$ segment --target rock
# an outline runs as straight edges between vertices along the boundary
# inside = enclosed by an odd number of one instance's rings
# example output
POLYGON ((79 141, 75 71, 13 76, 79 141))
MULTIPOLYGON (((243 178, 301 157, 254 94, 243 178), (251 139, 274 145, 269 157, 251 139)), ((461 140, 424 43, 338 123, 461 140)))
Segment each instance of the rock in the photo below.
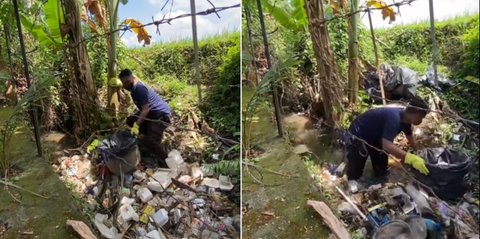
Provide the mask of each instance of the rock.
POLYGON ((295 150, 293 150, 295 154, 301 155, 307 153, 311 152, 310 151, 306 145, 304 144, 299 144, 301 145, 297 145, 294 149, 295 150))
POLYGON ((117 218, 117 222, 122 226, 123 231, 128 229, 128 224, 131 220, 138 221, 139 221, 139 217, 138 215, 132 207, 132 206, 128 204, 125 204, 120 207, 118 212, 119 214, 117 218))
POLYGON ((155 181, 151 181, 147 183, 147 188, 151 190, 151 191, 158 192, 163 192, 164 190, 164 189, 160 183, 155 181))
POLYGON ((229 177, 227 176, 220 175, 219 178, 219 186, 221 190, 229 191, 232 190, 234 186, 231 182, 229 177))
POLYGON ((118 232, 116 228, 114 227, 110 227, 110 228, 105 225, 106 220, 107 222, 108 216, 106 215, 100 214, 96 214, 94 224, 103 237, 107 238, 108 239, 113 239, 117 237, 118 232))
POLYGON ((123 197, 121 201, 121 205, 132 205, 135 201, 135 199, 126 197, 123 197))
POLYGON ((163 209, 158 210, 153 216, 154 221, 159 225, 162 226, 164 226, 168 221, 169 220, 168 213, 165 209, 161 208, 163 209))
POLYGON ((145 203, 153 199, 153 195, 148 188, 142 187, 137 192, 137 197, 144 203, 145 203))
POLYGON ((139 181, 143 181, 146 177, 146 173, 139 170, 138 170, 134 172, 133 175, 134 178, 139 181))
POLYGON ((204 178, 201 184, 201 185, 205 185, 212 188, 218 188, 220 187, 220 183, 219 180, 218 180, 214 178, 204 178))

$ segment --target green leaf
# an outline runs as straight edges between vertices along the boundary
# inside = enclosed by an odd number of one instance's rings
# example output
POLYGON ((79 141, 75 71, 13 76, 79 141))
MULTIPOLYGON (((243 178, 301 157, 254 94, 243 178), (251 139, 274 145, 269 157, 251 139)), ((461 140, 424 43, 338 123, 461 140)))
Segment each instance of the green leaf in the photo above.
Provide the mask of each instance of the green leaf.
POLYGON ((60 21, 64 22, 63 21, 63 16, 62 11, 59 4, 59 0, 48 0, 46 4, 44 5, 44 9, 45 17, 48 28, 50 35, 55 43, 57 43, 57 44, 62 42, 61 36, 60 25, 60 21))
POLYGON ((480 80, 479 79, 472 76, 468 76, 464 78, 466 80, 473 83, 478 84, 476 85, 480 84, 480 80))
POLYGON ((293 9, 292 16, 294 18, 298 25, 303 27, 307 25, 307 15, 305 11, 304 4, 304 0, 292 0, 293 9))
POLYGON ((268 0, 262 0, 262 7, 272 15, 276 21, 284 27, 291 30, 299 30, 301 26, 295 22, 296 21, 292 18, 291 14, 280 8, 272 5, 268 0))
POLYGON ((35 25, 28 19, 23 15, 21 15, 21 22, 23 26, 24 26, 26 31, 30 32, 39 43, 42 47, 47 47, 51 46, 55 44, 54 40, 49 36, 41 26, 37 25, 35 25))

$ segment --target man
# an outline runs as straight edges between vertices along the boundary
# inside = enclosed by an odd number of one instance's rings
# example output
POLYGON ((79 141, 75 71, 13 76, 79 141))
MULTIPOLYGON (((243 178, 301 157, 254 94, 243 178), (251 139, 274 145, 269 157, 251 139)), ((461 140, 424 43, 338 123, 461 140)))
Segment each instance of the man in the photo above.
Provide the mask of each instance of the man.
POLYGON ((161 160, 166 159, 166 154, 161 145, 163 133, 170 122, 171 111, 166 101, 161 98, 155 91, 138 80, 129 69, 125 69, 120 72, 119 77, 122 83, 124 89, 130 91, 131 97, 138 110, 134 115, 127 118, 126 122, 131 128, 132 135, 137 136, 140 132, 143 136, 141 140, 144 145, 161 160))
POLYGON ((370 110, 357 117, 351 125, 349 131, 352 135, 350 144, 347 147, 347 174, 350 190, 354 193, 357 189, 357 181, 362 175, 367 157, 370 156, 374 172, 375 177, 382 179, 387 175, 388 157, 387 153, 392 155, 398 159, 403 163, 411 165, 417 170, 424 174, 428 174, 428 170, 425 165, 424 160, 418 156, 407 152, 394 145, 393 140, 402 130, 405 134, 410 144, 414 149, 416 145, 412 133, 412 125, 419 125, 427 113, 429 108, 422 100, 414 99, 410 103, 405 109, 401 108, 387 108, 387 107, 370 110), (385 151, 381 153, 378 149, 385 151))

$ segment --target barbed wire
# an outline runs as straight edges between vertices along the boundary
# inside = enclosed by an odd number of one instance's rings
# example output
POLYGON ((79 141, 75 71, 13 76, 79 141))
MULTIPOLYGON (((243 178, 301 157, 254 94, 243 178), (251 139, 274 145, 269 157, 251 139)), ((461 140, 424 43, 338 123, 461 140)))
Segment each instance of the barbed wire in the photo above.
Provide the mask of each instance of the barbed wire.
MULTIPOLYGON (((191 17, 193 14, 189 13, 185 13, 174 17, 166 18, 166 13, 161 20, 155 20, 152 16, 152 22, 147 23, 139 26, 125 26, 100 34, 92 35, 94 36, 84 38, 80 41, 69 45, 69 47, 74 48, 87 41, 95 39, 99 37, 106 36, 118 32, 123 31, 127 31, 134 28, 142 28, 154 25, 157 29, 157 33, 160 33, 159 26, 163 24, 171 24, 171 22, 178 19, 187 17, 191 17)), ((214 13, 220 18, 218 13, 229 9, 240 7, 240 4, 230 5, 232 6, 220 7, 213 7, 206 10, 194 13, 198 16, 203 16, 208 15, 214 13)))

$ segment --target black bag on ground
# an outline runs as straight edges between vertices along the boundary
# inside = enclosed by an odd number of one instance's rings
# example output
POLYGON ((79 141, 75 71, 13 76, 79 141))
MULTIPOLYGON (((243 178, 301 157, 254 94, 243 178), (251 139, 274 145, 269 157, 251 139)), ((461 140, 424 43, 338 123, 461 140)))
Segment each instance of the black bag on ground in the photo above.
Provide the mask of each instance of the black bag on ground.
POLYGON ((137 165, 140 160, 140 154, 139 149, 137 143, 137 139, 128 132, 121 131, 115 133, 111 135, 106 139, 102 141, 99 147, 100 157, 101 161, 106 164, 111 172, 118 175, 122 172, 127 173, 131 172, 135 170, 137 165))
POLYGON ((415 177, 420 181, 433 189, 433 190, 437 196, 444 200, 453 200, 463 196, 467 189, 466 177, 472 169, 473 164, 473 160, 463 153, 455 150, 442 148, 430 148, 419 151, 417 154, 425 160, 425 164, 429 171, 429 175, 424 175, 415 170, 415 177))

